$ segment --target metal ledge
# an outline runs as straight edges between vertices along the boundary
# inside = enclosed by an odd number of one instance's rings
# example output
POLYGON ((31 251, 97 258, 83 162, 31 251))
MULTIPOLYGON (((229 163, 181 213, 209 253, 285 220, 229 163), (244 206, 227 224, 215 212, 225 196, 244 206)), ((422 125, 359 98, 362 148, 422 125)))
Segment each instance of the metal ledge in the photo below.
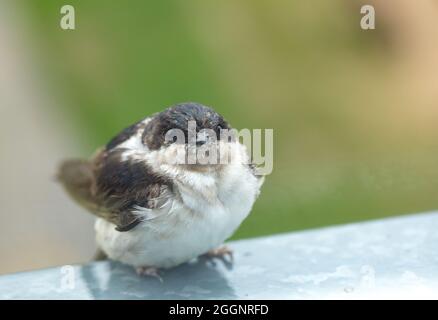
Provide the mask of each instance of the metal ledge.
POLYGON ((427 213, 347 225, 238 241, 228 243, 236 255, 232 266, 219 260, 209 260, 201 259, 164 272, 162 284, 158 279, 138 277, 132 268, 110 261, 97 262, 81 266, 63 267, 0 276, 0 299, 313 299, 327 299, 398 298, 405 299, 438 298, 438 213, 427 213))

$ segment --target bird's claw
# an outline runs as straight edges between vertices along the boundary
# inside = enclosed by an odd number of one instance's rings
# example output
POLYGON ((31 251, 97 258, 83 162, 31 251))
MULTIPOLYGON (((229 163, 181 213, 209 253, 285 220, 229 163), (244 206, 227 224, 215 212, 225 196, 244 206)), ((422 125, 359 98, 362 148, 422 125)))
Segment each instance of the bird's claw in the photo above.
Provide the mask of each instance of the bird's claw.
POLYGON ((233 256, 233 251, 226 246, 223 246, 215 249, 210 250, 204 255, 209 258, 218 258, 225 261, 227 260, 225 259, 227 256, 232 264, 234 259, 233 256))
POLYGON ((138 267, 135 269, 137 274, 140 276, 147 276, 156 278, 161 282, 163 282, 163 280, 160 275, 159 272, 158 268, 153 267, 149 267, 145 266, 147 267, 138 267))

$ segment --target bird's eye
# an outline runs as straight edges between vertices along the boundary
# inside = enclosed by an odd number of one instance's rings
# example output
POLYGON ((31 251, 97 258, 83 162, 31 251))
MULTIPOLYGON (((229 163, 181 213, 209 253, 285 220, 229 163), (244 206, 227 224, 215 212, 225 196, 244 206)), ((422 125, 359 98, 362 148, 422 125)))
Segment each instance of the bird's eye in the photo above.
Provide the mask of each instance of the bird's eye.
POLYGON ((176 143, 178 139, 177 138, 176 136, 171 136, 173 137, 169 137, 167 140, 165 137, 165 143, 168 145, 176 143))

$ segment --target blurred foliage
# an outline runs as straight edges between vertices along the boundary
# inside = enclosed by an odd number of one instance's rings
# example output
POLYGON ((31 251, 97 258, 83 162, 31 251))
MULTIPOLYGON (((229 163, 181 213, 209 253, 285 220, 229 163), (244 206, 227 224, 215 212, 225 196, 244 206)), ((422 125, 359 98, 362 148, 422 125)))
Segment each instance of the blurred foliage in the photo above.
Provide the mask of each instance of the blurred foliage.
POLYGON ((230 1, 170 0, 161 1, 69 1, 76 8, 76 31, 64 31, 59 28, 60 8, 66 1, 28 1, 23 4, 29 11, 40 44, 43 69, 63 103, 59 106, 70 120, 75 122, 86 156, 120 130, 138 119, 178 102, 195 101, 212 106, 237 128, 274 128, 274 171, 266 180, 264 187, 251 215, 236 234, 236 238, 245 237, 420 211, 436 208, 438 203, 435 195, 438 185, 436 165, 436 131, 422 131, 422 122, 412 116, 413 108, 402 108, 403 100, 394 84, 391 39, 383 25, 375 31, 364 31, 359 28, 359 4, 352 5, 350 1, 280 1, 244 0, 230 1))

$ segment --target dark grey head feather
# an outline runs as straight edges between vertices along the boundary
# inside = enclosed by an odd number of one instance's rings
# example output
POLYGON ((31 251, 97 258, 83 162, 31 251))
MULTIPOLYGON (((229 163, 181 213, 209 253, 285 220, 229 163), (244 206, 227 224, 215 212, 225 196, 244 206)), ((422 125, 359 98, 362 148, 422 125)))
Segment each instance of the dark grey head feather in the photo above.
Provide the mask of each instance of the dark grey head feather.
POLYGON ((180 129, 184 133, 186 143, 188 140, 188 121, 196 121, 196 128, 197 132, 202 129, 212 129, 215 133, 218 141, 220 138, 220 129, 230 129, 228 124, 223 117, 212 109, 201 104, 192 102, 188 102, 175 105, 155 115, 151 121, 146 126, 142 138, 144 143, 152 150, 159 149, 165 141, 165 136, 168 131, 172 129, 180 129))

